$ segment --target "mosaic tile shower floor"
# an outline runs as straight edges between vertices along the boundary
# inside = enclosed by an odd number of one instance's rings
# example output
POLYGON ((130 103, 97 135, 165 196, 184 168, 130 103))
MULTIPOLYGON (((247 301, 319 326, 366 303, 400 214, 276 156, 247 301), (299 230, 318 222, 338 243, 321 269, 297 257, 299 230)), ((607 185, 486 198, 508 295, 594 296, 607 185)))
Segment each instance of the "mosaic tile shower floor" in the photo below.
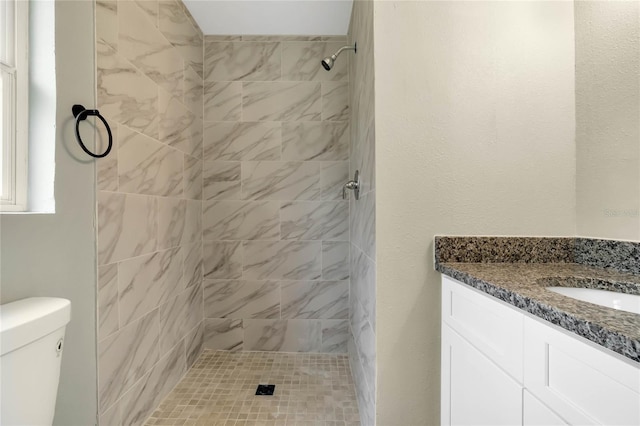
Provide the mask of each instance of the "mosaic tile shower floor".
POLYGON ((191 369, 148 419, 145 425, 250 426, 303 426, 360 426, 355 390, 346 355, 322 354, 300 354, 265 352, 232 352, 205 350, 191 369), (276 384, 274 396, 255 396, 257 384, 276 384))

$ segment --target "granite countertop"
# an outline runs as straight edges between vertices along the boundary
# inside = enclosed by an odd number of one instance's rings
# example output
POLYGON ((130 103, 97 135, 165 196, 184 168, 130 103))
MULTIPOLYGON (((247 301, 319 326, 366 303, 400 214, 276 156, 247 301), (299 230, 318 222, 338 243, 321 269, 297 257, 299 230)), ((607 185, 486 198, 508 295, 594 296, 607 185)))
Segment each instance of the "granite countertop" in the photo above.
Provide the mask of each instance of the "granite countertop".
MULTIPOLYGON (((513 260, 513 251, 505 262, 504 249, 490 250, 501 254, 490 258, 469 257, 467 253, 460 255, 461 251, 452 256, 444 241, 453 237, 440 237, 441 241, 436 240, 436 270, 442 273, 525 311, 616 352, 636 362, 640 362, 640 315, 601 306, 560 295, 544 288, 550 286, 579 287, 606 289, 625 293, 640 294, 640 274, 625 272, 578 263, 572 260, 580 256, 566 255, 558 256, 558 251, 544 249, 554 253, 552 257, 531 262, 518 262, 513 260)), ((528 253, 541 252, 531 248, 531 240, 516 244, 509 243, 528 253)), ((467 244, 466 250, 473 254, 475 246, 486 250, 486 244, 474 244, 467 244)), ((538 247, 548 243, 538 239, 534 245, 538 247)))

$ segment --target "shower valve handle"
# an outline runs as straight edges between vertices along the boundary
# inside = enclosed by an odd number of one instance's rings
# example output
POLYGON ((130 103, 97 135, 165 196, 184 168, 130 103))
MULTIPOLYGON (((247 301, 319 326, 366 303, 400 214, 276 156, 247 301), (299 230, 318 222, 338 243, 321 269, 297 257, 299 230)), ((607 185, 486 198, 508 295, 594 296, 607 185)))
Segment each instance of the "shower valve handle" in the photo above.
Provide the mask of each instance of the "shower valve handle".
POLYGON ((347 190, 350 190, 354 191, 355 200, 359 200, 360 186, 360 179, 359 172, 357 169, 354 176, 354 179, 349 181, 343 185, 342 194, 342 199, 347 199, 347 190))

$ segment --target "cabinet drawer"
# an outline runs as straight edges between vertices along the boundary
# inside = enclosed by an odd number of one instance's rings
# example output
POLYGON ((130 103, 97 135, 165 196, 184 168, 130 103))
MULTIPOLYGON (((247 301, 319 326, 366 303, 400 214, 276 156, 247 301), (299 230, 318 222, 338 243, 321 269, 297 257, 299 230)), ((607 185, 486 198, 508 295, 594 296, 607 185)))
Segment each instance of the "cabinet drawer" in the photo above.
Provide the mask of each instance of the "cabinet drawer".
POLYGON ((624 361, 601 349, 539 320, 527 317, 525 321, 524 367, 524 383, 526 388, 546 405, 570 424, 640 425, 640 364, 624 361))
POLYGON ((520 383, 522 383, 523 329, 523 323, 524 315, 512 307, 498 300, 447 277, 442 276, 442 318, 443 322, 462 335, 486 356, 502 368, 520 383))

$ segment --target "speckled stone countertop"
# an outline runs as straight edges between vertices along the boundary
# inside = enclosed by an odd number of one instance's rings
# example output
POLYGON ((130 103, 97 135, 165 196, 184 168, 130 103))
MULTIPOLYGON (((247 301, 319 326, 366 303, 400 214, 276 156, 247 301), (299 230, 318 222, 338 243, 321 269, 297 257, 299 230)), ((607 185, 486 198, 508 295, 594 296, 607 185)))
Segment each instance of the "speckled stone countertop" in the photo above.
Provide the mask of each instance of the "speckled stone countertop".
POLYGON ((636 362, 640 362, 640 315, 584 302, 549 291, 544 287, 553 286, 597 288, 633 294, 640 294, 640 275, 626 272, 629 268, 610 268, 606 269, 575 262, 576 257, 572 251, 578 239, 564 238, 559 239, 491 237, 436 237, 436 270, 468 285, 618 353, 636 362), (524 256, 514 255, 514 250, 524 256))

